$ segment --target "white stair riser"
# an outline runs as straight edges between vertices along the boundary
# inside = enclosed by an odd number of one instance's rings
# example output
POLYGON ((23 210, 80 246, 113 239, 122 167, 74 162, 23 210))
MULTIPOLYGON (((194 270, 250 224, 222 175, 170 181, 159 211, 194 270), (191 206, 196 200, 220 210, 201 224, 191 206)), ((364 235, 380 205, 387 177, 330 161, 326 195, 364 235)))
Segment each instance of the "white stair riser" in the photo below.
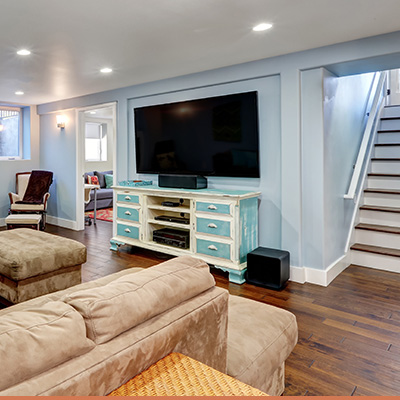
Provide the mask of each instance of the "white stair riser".
POLYGON ((378 143, 400 143, 400 132, 396 132, 394 133, 378 133, 378 143))
POLYGON ((381 122, 379 130, 393 130, 400 129, 400 120, 396 120, 381 120, 381 122))
POLYGON ((396 146, 375 146, 375 150, 374 153, 376 158, 400 158, 400 145, 396 146))
POLYGON ((368 188, 385 189, 400 189, 400 179, 395 177, 369 177, 368 180, 368 188))
POLYGON ((360 222, 363 223, 392 226, 400 227, 400 213, 384 212, 378 211, 364 210, 360 210, 360 222))
POLYGON ((382 117, 400 117, 400 106, 397 106, 393 107, 385 107, 382 114, 382 117))
POLYGON ((377 161, 373 160, 371 163, 371 172, 376 173, 399 174, 400 174, 400 161, 377 161))
POLYGON ((355 229, 355 239, 356 243, 360 243, 362 244, 378 246, 391 248, 400 249, 400 234, 394 234, 361 229, 355 229))
POLYGON ((361 251, 351 250, 351 256, 352 264, 373 268, 388 271, 400 273, 400 258, 388 256, 366 252, 361 251))
POLYGON ((371 193, 366 192, 365 194, 364 192, 364 204, 367 205, 381 206, 388 207, 396 207, 400 208, 400 195, 396 194, 371 193))

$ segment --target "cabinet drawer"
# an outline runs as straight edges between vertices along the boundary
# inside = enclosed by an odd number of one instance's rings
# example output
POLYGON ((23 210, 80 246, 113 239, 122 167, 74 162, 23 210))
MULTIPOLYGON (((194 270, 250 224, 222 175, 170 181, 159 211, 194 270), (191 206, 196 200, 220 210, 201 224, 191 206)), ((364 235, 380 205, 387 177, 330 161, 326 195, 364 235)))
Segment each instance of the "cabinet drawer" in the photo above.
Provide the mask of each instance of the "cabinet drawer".
POLYGON ((117 202, 125 202, 139 204, 139 197, 138 195, 134 195, 127 193, 118 193, 117 196, 117 202))
POLYGON ((231 237, 231 222, 222 220, 204 218, 196 217, 197 225, 197 232, 210 234, 227 237, 231 237))
POLYGON ((139 239, 139 228, 134 226, 117 223, 117 235, 122 236, 128 237, 134 239, 139 239))
POLYGON ((139 221, 139 210, 135 208, 123 207, 118 206, 117 209, 117 216, 119 219, 123 219, 131 221, 135 221, 135 222, 139 221))
POLYGON ((230 253, 231 255, 231 245, 228 243, 223 243, 206 240, 197 238, 196 242, 197 246, 197 253, 199 253, 211 256, 216 257, 227 259, 231 258, 230 253))
POLYGON ((209 202, 198 202, 197 200, 196 205, 196 211, 203 212, 208 212, 224 214, 230 214, 230 204, 225 204, 209 202))

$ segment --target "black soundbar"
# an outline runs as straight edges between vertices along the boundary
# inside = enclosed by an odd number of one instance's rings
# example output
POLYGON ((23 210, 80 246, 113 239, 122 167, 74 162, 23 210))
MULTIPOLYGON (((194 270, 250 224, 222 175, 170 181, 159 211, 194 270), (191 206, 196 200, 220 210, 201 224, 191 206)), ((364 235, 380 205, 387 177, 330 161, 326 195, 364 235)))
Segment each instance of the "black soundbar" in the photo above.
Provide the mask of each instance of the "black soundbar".
POLYGON ((188 189, 198 189, 207 188, 207 180, 205 177, 198 175, 180 175, 164 174, 160 174, 158 179, 158 183, 159 187, 177 188, 188 189))

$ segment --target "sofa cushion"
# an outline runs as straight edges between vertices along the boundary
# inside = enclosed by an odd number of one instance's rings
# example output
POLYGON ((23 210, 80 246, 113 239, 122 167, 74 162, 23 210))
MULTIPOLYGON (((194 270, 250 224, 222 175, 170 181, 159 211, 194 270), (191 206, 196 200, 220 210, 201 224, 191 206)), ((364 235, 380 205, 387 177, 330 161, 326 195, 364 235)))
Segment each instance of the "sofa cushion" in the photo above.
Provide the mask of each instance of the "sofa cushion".
POLYGON ((89 176, 92 177, 95 175, 94 171, 90 172, 85 172, 84 175, 84 181, 85 185, 86 183, 90 183, 88 179, 89 176))
POLYGON ((83 316, 86 323, 88 336, 98 344, 104 343, 125 331, 197 295, 214 286, 215 282, 206 263, 184 255, 136 273, 124 276, 104 286, 102 290, 90 289, 76 292, 66 296, 63 300, 78 310, 83 316))
MULTIPOLYGON (((112 199, 113 197, 113 189, 109 188, 111 189, 104 188, 104 189, 97 190, 97 195, 96 193, 97 199, 97 200, 106 199, 112 199)), ((94 192, 92 192, 90 196, 94 198, 94 192)))
POLYGON ((111 170, 109 171, 105 171, 101 172, 97 171, 94 171, 94 174, 98 177, 100 186, 102 188, 106 188, 106 186, 105 175, 108 174, 112 175, 113 173, 113 171, 111 170))
POLYGON ((266 376, 271 376, 284 362, 290 354, 297 342, 298 330, 295 315, 283 309, 237 296, 231 295, 229 299, 228 324, 228 331, 227 374, 241 381, 268 393, 266 376))
POLYGON ((34 308, 24 311, 15 311, 3 316, 0 320, 0 357, 1 363, 0 390, 4 389, 29 378, 89 351, 96 345, 86 337, 86 329, 82 316, 70 306, 62 302, 48 302, 39 308, 34 308))
POLYGON ((111 174, 105 174, 104 176, 105 178, 106 188, 110 189, 113 185, 113 175, 111 174))

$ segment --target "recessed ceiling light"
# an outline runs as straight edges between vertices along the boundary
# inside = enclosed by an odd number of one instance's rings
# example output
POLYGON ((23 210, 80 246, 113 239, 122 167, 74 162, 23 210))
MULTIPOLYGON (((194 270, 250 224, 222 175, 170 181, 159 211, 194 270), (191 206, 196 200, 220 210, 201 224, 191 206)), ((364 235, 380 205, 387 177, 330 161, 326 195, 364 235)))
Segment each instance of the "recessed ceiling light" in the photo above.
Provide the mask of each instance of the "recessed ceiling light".
POLYGON ((22 95, 25 93, 22 91, 16 91, 15 94, 18 95, 22 95))
POLYGON ((26 49, 22 49, 16 52, 18 53, 16 54, 25 56, 27 55, 30 55, 31 53, 32 52, 26 49))
POLYGON ((260 24, 259 24, 253 27, 253 31, 264 31, 269 29, 272 28, 273 25, 269 23, 262 23, 260 24))
POLYGON ((90 114, 94 115, 95 113, 96 115, 96 111, 90 111, 90 114))
POLYGON ((106 68, 102 68, 100 71, 100 72, 105 73, 111 73, 113 70, 111 68, 105 67, 106 68))

